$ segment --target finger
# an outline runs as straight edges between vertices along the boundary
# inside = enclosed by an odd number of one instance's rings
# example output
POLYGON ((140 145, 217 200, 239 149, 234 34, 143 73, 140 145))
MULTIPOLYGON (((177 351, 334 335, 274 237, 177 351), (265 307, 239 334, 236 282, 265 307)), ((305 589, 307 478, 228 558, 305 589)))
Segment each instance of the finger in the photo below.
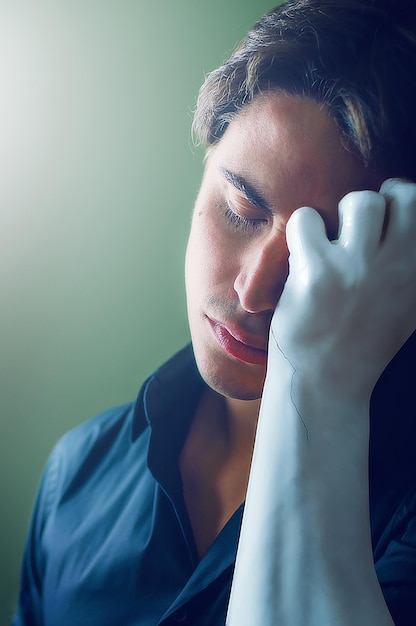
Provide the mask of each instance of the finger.
POLYGON ((356 191, 348 193, 339 203, 340 226, 337 244, 342 246, 351 253, 358 259, 367 259, 372 257, 379 246, 382 236, 386 210, 386 202, 384 196, 373 191, 356 191))
POLYGON ((290 266, 291 270, 294 268, 301 270, 308 265, 312 265, 317 259, 321 259, 326 253, 329 242, 326 234, 325 225, 321 217, 315 209, 308 207, 303 207, 295 211, 291 216, 287 224, 286 231, 286 237, 290 255, 290 266))
POLYGON ((386 238, 399 237, 410 240, 414 246, 414 240, 416 228, 416 184, 400 179, 387 179, 382 185, 379 192, 384 196, 389 208, 389 218, 386 230, 386 238))

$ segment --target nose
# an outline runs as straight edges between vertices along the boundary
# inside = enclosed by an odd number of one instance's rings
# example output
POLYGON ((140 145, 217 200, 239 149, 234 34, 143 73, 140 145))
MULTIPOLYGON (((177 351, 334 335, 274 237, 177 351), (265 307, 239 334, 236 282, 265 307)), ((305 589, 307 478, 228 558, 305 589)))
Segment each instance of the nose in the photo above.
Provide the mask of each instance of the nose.
POLYGON ((234 288, 238 296, 241 305, 244 310, 251 313, 257 313, 267 311, 274 311, 283 289, 288 273, 288 250, 284 233, 279 231, 278 235, 269 238, 267 242, 253 242, 252 246, 242 254, 239 271, 234 283, 234 288))

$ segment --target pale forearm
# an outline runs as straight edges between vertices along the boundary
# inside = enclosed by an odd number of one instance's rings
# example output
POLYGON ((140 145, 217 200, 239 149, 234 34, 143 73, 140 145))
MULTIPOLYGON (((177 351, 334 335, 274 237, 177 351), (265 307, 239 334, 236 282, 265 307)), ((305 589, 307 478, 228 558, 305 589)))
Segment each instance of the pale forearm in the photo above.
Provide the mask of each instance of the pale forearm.
POLYGON ((232 594, 227 624, 231 626, 276 626, 369 626, 391 626, 392 622, 380 590, 373 567, 368 508, 367 452, 368 448, 367 417, 367 403, 337 401, 323 380, 318 392, 314 394, 311 385, 303 385, 302 374, 296 373, 284 358, 274 355, 269 371, 264 392, 232 594), (335 425, 344 424, 342 431, 335 425))
POLYGON ((383 183, 379 194, 369 191, 349 193, 340 203, 340 230, 338 240, 327 240, 324 223, 316 211, 307 207, 294 212, 286 226, 290 272, 271 323, 268 366, 228 618, 228 626, 391 626, 392 622, 375 574, 370 535, 368 484, 369 398, 380 374, 416 327, 416 255, 414 243, 416 232, 416 185, 395 179, 383 183))

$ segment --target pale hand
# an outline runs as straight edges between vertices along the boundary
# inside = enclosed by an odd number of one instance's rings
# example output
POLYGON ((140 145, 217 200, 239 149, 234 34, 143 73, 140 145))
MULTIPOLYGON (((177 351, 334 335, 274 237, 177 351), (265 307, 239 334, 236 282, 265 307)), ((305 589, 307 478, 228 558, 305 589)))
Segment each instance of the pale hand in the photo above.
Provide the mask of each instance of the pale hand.
POLYGON ((379 193, 368 191, 353 192, 344 197, 339 205, 340 221, 339 238, 331 243, 326 236, 323 221, 317 212, 309 207, 295 211, 288 222, 286 235, 290 254, 290 273, 272 321, 271 332, 278 346, 295 370, 302 369, 312 373, 330 375, 334 385, 345 386, 347 392, 370 393, 382 371, 416 327, 416 185, 396 179, 389 179, 383 183, 379 193))
POLYGON ((287 225, 290 272, 271 324, 267 373, 262 399, 251 471, 227 618, 227 626, 304 626, 393 626, 375 574, 370 534, 368 491, 368 451, 369 403, 372 390, 380 374, 416 327, 416 185, 399 180, 387 180, 378 192, 364 191, 349 193, 340 203, 340 225, 338 241, 329 242, 320 215, 312 208, 302 208, 294 212, 287 225))

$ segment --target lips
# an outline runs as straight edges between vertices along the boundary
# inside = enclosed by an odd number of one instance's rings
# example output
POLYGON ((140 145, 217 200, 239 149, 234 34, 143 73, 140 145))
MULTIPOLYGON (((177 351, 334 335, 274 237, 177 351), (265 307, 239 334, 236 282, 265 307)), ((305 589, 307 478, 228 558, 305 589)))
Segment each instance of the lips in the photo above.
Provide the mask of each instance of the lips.
POLYGON ((257 365, 265 365, 267 360, 267 354, 266 350, 250 343, 251 342, 259 344, 261 340, 253 340, 247 337, 237 328, 229 328, 214 320, 208 318, 215 337, 220 346, 229 354, 233 357, 244 362, 257 365))

